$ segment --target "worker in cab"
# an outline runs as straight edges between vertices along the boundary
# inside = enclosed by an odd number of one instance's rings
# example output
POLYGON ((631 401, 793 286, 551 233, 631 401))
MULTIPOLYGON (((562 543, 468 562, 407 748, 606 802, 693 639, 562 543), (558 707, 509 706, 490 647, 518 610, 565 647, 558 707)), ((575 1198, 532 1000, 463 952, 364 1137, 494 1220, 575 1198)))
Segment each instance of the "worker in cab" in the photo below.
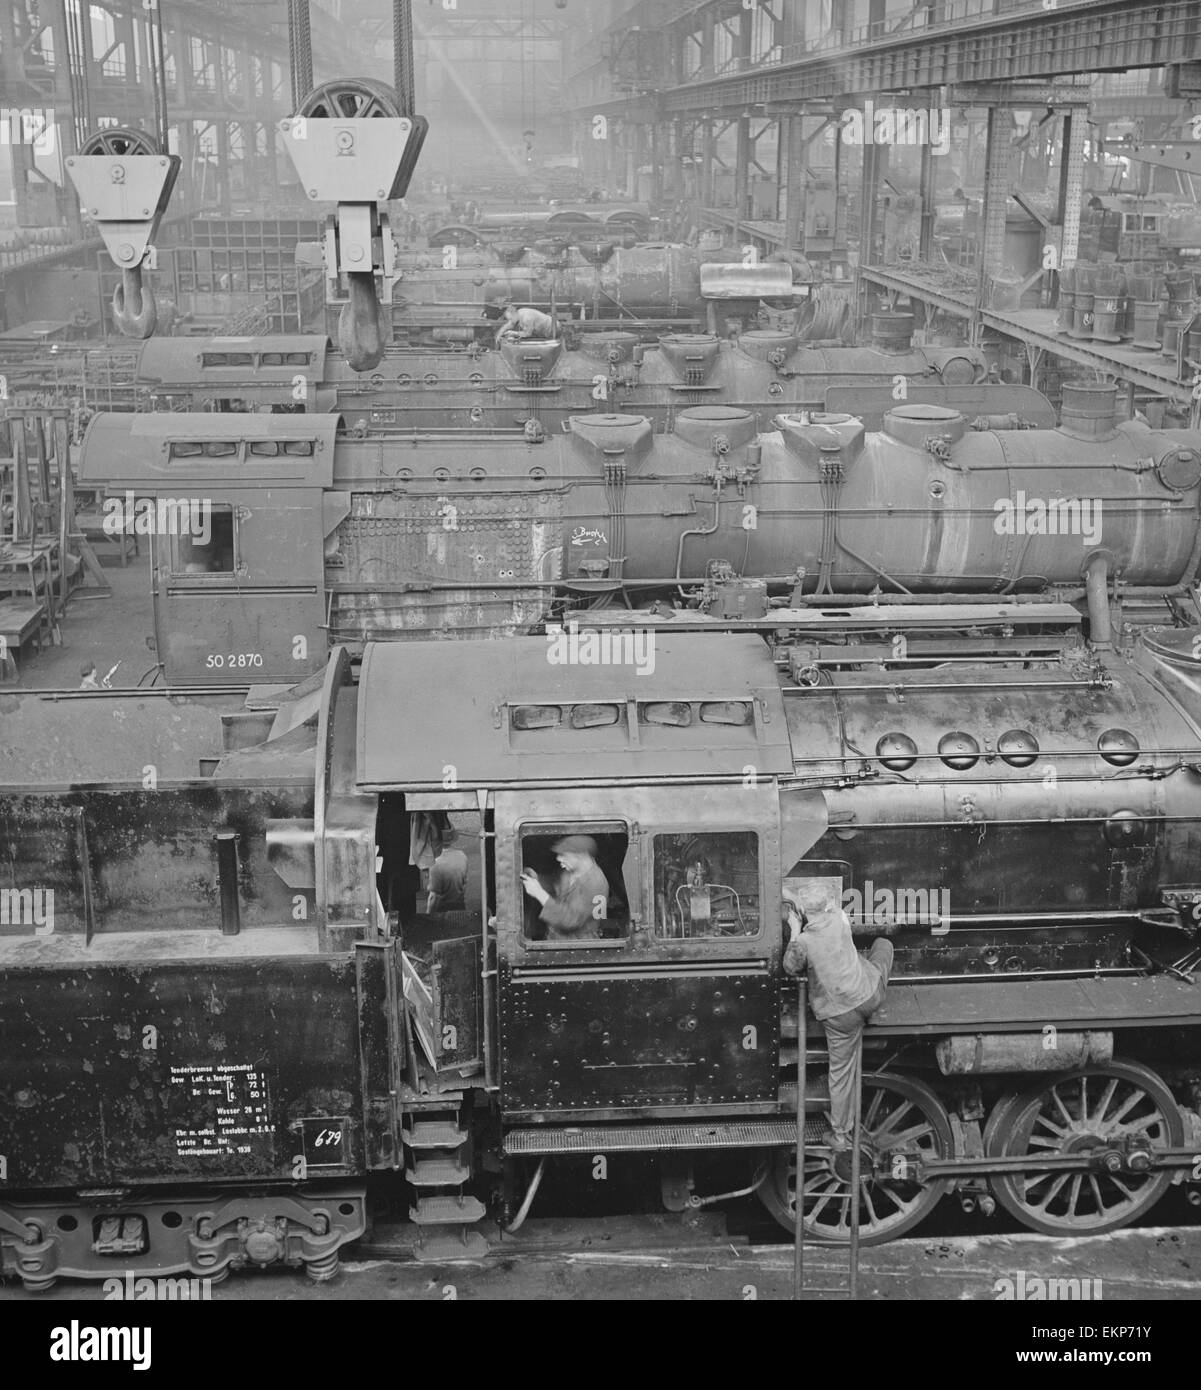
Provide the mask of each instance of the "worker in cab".
POLYGON ((540 920, 547 926, 547 939, 574 939, 598 935, 601 923, 607 919, 610 888, 607 878, 597 862, 598 845, 590 835, 569 835, 556 841, 552 849, 561 871, 551 889, 547 888, 536 873, 529 869, 522 870, 521 881, 525 893, 541 905, 540 920))
POLYGON ((838 907, 806 916, 797 892, 786 887, 783 894, 789 938, 783 961, 785 971, 793 977, 808 971, 810 1001, 815 1017, 823 1023, 828 1045, 831 1130, 829 1137, 834 1172, 842 1181, 850 1181, 852 1129, 854 1125, 856 1061, 865 1024, 884 1002, 893 962, 893 945, 885 938, 876 939, 865 959, 855 948, 851 926, 845 911, 838 907))
POLYGON ((443 835, 442 847, 436 860, 429 870, 427 911, 430 915, 451 911, 464 911, 466 906, 465 894, 469 871, 467 855, 460 849, 453 847, 458 835, 453 826, 448 825, 443 835))

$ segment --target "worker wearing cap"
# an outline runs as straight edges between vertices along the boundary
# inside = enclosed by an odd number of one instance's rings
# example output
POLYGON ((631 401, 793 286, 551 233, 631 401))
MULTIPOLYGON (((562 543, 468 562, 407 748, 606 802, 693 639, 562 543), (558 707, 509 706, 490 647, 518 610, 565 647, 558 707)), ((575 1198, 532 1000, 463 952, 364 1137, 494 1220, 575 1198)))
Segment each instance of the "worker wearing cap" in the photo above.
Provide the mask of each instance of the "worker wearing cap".
POLYGON ((597 935, 600 922, 606 919, 609 890, 608 879, 596 861, 597 843, 591 836, 569 835, 557 841, 552 848, 561 869, 553 892, 547 890, 533 871, 524 869, 521 876, 524 891, 541 905, 540 919, 547 925, 549 939, 567 939, 597 935))
POLYGON ((845 1181, 849 1181, 851 1140, 854 1118, 856 1056, 864 1026, 884 1001, 893 962, 893 946, 885 937, 875 940, 865 960, 855 948, 849 919, 840 908, 816 913, 808 919, 794 890, 783 889, 790 937, 783 961, 785 972, 795 976, 808 968, 813 1013, 825 1026, 829 1059, 829 1089, 832 1132, 829 1139, 835 1173, 845 1181))

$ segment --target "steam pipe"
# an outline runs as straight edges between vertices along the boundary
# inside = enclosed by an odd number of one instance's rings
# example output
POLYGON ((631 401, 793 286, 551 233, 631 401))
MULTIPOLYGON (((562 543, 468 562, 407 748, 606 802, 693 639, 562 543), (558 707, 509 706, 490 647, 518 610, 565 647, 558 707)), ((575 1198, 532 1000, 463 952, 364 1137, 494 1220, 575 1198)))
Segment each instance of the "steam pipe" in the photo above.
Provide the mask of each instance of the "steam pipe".
POLYGON ((1086 582, 1087 600, 1090 623, 1090 642, 1096 649, 1111 650, 1113 646, 1108 594, 1109 556, 1103 552, 1096 552, 1088 560, 1086 566, 1086 582))
POLYGON ((681 576, 684 546, 686 539, 691 536, 708 536, 716 533, 720 526, 721 506, 721 497, 724 481, 720 475, 715 480, 715 494, 713 506, 713 524, 706 528, 692 528, 681 532, 678 543, 675 581, 678 586, 683 582, 681 576))

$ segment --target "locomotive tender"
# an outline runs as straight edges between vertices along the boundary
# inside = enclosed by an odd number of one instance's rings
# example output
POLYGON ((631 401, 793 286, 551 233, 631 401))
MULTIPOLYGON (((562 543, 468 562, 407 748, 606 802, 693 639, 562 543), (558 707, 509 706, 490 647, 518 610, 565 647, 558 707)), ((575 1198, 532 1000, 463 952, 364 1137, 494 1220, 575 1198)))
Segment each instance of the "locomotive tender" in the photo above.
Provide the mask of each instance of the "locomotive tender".
MULTIPOLYGON (((895 941, 895 982, 865 1038, 863 1237, 880 1241, 910 1230, 952 1189, 965 1204, 997 1201, 1030 1229, 1066 1235, 1115 1229, 1151 1209, 1172 1182, 1195 1182, 1201 1002, 1192 974, 1201 908, 1201 628, 1149 628, 1090 645, 1071 606, 982 597, 971 604, 820 610, 775 650, 754 634, 654 631, 653 661, 563 665, 560 636, 368 645, 358 678, 344 649, 312 681, 235 697, 99 693, 73 705, 27 693, 7 699, 0 839, 17 884, 52 891, 52 926, 0 924, 0 1268, 39 1289, 61 1276, 223 1273, 285 1261, 324 1279, 371 1218, 369 1194, 404 1193, 431 1260, 481 1252, 492 1199, 511 1213, 546 1161, 658 1154, 668 1205, 730 1189, 717 1175, 733 1159, 785 1227, 795 1205, 795 991, 782 973, 781 888, 851 905, 859 932, 895 941), (542 934, 519 880, 567 833, 592 836, 611 893, 594 931, 566 941, 542 934), (476 847, 465 911, 430 917, 402 890, 411 850, 445 814, 476 847)), ((851 1199, 823 1147, 824 1082, 809 1068, 804 1220, 815 1238, 848 1239, 851 1199)), ((821 1061, 821 1030, 809 1025, 807 1047, 821 1061)))

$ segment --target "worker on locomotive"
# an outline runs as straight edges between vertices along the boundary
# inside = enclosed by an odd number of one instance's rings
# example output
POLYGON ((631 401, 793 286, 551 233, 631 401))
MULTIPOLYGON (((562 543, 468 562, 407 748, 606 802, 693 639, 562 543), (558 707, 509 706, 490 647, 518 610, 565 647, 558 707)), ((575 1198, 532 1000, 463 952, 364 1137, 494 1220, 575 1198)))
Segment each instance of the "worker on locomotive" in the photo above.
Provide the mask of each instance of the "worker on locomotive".
POLYGON ((895 951, 887 938, 877 938, 865 958, 856 950, 849 919, 840 906, 806 915, 797 890, 785 885, 783 896, 790 936, 783 962, 786 973, 797 977, 808 965, 814 1015, 823 1023, 828 1046, 831 1131, 829 1138, 835 1174, 846 1182, 851 1180, 851 1148, 859 1050, 864 1026, 885 1000, 895 951))

